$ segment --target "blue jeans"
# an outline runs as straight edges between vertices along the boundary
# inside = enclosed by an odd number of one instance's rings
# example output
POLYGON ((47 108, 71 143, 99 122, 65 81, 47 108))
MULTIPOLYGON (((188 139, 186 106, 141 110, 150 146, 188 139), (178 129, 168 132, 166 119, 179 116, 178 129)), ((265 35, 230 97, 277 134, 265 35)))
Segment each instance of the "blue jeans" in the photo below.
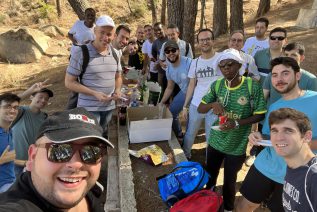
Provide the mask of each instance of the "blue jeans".
POLYGON ((204 118, 205 120, 205 129, 206 141, 208 141, 210 135, 210 131, 211 127, 216 120, 217 120, 218 116, 214 114, 210 110, 208 113, 204 114, 198 112, 197 109, 198 107, 191 104, 189 108, 189 112, 187 126, 186 132, 184 138, 183 149, 186 157, 189 158, 191 157, 191 150, 197 134, 203 120, 204 118))
POLYGON ((103 135, 108 136, 108 125, 111 120, 112 116, 112 110, 108 110, 110 111, 90 111, 96 118, 103 129, 104 132, 103 135))
POLYGON ((182 110, 185 99, 186 94, 181 91, 179 91, 177 95, 174 98, 169 108, 172 114, 173 118, 172 127, 173 131, 177 137, 181 135, 182 133, 181 125, 179 119, 179 114, 182 110))

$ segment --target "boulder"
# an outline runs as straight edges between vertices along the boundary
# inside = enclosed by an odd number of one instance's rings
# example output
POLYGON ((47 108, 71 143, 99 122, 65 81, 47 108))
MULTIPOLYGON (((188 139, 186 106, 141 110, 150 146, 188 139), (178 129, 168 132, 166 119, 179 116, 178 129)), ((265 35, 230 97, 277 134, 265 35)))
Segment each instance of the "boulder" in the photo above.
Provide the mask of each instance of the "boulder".
POLYGON ((48 42, 50 38, 40 31, 33 29, 25 27, 18 27, 20 28, 10 30, 0 35, 0 57, 10 62, 15 63, 27 63, 34 62, 40 59, 47 49, 48 47, 48 42))
POLYGON ((298 16, 296 23, 296 26, 301 27, 306 29, 313 28, 317 28, 317 0, 314 0, 313 4, 311 9, 301 9, 298 16))

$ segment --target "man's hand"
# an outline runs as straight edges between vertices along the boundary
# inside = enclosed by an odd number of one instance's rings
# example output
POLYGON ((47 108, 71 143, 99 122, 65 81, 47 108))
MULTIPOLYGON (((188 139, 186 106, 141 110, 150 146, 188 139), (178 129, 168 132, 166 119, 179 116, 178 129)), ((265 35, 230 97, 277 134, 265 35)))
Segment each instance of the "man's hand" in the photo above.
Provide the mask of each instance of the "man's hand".
POLYGON ((113 93, 112 94, 111 96, 113 100, 118 101, 120 98, 122 94, 120 94, 122 93, 117 91, 113 93))
POLYGON ((213 102, 212 109, 213 109, 213 113, 216 115, 220 115, 224 113, 225 112, 223 107, 219 102, 215 102, 214 104, 213 102))
POLYGON ((160 60, 159 63, 162 68, 165 69, 167 68, 167 65, 165 61, 160 60))
POLYGON ((189 108, 185 107, 183 107, 182 114, 182 118, 183 116, 184 120, 187 120, 188 118, 189 108))
POLYGON ((101 92, 95 92, 94 95, 95 98, 99 100, 98 101, 105 102, 109 102, 114 99, 112 97, 101 92))
POLYGON ((52 84, 48 84, 49 79, 46 79, 46 80, 42 82, 38 82, 32 85, 28 90, 33 93, 38 92, 42 89, 45 88, 52 86, 52 84))
POLYGON ((249 144, 252 145, 259 146, 258 142, 262 140, 263 140, 262 134, 259 132, 254 132, 250 133, 248 137, 249 141, 249 144))
POLYGON ((7 163, 11 161, 14 161, 15 157, 16 157, 15 150, 9 151, 10 146, 8 145, 2 154, 0 158, 0 165, 5 164, 3 163, 7 163))
POLYGON ((232 119, 228 119, 225 123, 220 125, 220 130, 223 131, 231 130, 235 128, 236 126, 235 121, 232 119))

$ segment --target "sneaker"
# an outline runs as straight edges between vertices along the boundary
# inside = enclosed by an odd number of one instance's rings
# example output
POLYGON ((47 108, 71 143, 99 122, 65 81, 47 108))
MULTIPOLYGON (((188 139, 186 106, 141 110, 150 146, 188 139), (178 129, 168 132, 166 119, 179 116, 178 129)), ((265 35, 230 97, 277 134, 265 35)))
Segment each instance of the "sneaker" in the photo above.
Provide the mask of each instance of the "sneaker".
POLYGON ((254 155, 251 155, 247 157, 245 161, 245 165, 248 167, 251 167, 253 164, 256 158, 254 155))

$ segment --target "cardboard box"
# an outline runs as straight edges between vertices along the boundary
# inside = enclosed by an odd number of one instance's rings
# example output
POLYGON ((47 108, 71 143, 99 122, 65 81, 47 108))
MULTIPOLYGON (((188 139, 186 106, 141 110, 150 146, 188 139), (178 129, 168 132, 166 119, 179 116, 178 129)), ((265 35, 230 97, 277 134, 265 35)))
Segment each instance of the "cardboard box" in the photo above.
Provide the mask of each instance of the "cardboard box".
POLYGON ((130 143, 139 143, 156 141, 169 140, 171 139, 172 121, 172 115, 168 108, 164 108, 162 117, 163 118, 159 119, 159 106, 146 106, 144 107, 131 107, 127 109, 127 123, 130 143))

